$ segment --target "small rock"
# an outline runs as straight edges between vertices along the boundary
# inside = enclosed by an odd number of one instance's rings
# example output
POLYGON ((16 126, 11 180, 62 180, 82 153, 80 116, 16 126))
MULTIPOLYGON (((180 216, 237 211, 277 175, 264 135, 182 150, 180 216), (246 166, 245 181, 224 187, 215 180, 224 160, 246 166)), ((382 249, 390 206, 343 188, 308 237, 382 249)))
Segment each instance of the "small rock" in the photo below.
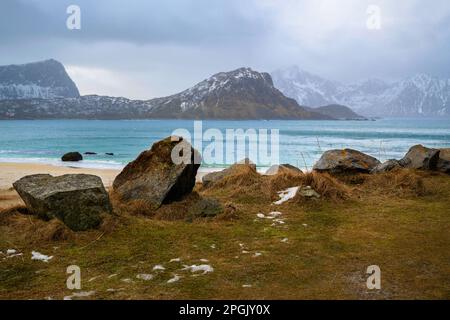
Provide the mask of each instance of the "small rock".
POLYGON ((304 186, 299 189, 297 193, 301 196, 307 198, 314 198, 318 199, 320 198, 320 194, 318 193, 313 189, 309 186, 304 186))
POLYGON ((223 209, 220 203, 220 202, 215 199, 209 198, 201 198, 193 204, 190 208, 188 212, 188 216, 191 217, 214 217, 218 215, 223 212, 223 209))
POLYGON ((388 160, 383 163, 378 164, 377 166, 372 169, 370 173, 373 174, 388 172, 397 169, 402 168, 400 161, 393 159, 389 159, 391 160, 388 160))
POLYGON ((269 168, 266 172, 265 175, 269 175, 286 174, 290 173, 293 174, 299 174, 303 173, 300 169, 292 165, 288 164, 282 164, 278 165, 274 165, 269 168))
POLYGON ((256 166, 252 161, 247 158, 246 158, 221 171, 216 172, 212 172, 203 176, 202 179, 202 183, 204 187, 208 187, 212 184, 224 178, 233 174, 238 170, 243 168, 243 167, 248 169, 249 170, 256 172, 256 166))
POLYGON ((357 173, 368 173, 380 163, 380 161, 373 157, 353 149, 343 149, 341 150, 331 150, 324 152, 318 162, 314 165, 313 169, 320 172, 328 172, 334 174, 357 173))
POLYGON ((61 159, 62 161, 67 162, 74 162, 83 160, 83 159, 82 155, 78 152, 71 152, 64 154, 61 159))

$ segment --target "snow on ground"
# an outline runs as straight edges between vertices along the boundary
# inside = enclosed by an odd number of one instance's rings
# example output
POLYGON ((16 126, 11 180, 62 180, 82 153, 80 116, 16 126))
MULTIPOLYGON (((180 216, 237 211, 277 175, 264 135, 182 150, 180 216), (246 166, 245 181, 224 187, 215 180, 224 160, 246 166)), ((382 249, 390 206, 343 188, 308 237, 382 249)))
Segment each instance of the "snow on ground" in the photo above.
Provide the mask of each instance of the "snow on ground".
POLYGON ((280 198, 278 201, 274 202, 274 204, 279 205, 295 197, 296 194, 299 188, 300 187, 294 187, 278 192, 278 194, 280 198))
POLYGON ((286 243, 290 240, 287 238, 283 238, 281 241, 281 242, 286 243))
POLYGON ((259 252, 255 252, 253 256, 254 257, 258 257, 262 255, 263 254, 259 252))
POLYGON ((164 269, 166 268, 161 265, 155 265, 153 268, 154 271, 161 271, 166 270, 164 269))
POLYGON ((7 249, 6 254, 9 255, 15 254, 17 251, 14 249, 7 249))
POLYGON ((91 282, 99 278, 101 276, 96 276, 91 278, 87 281, 90 282, 91 282))
POLYGON ((146 281, 152 280, 154 276, 151 274, 139 274, 135 277, 138 279, 146 281))
POLYGON ((173 283, 178 281, 182 278, 176 274, 175 273, 174 277, 168 280, 167 283, 173 283))
POLYGON ((37 260, 42 261, 47 263, 47 262, 53 258, 53 256, 48 256, 43 254, 36 251, 32 251, 32 255, 31 259, 33 260, 37 260))
POLYGON ((74 292, 72 295, 66 296, 62 299, 65 300, 72 300, 73 298, 77 298, 88 297, 96 293, 94 292, 96 291, 81 291, 79 292, 74 292))
POLYGON ((172 259, 168 262, 180 262, 181 260, 181 258, 175 258, 173 259, 172 259))
POLYGON ((188 266, 186 264, 182 270, 189 270, 194 273, 195 272, 203 271, 203 275, 204 274, 215 271, 214 270, 214 268, 209 265, 205 264, 199 265, 194 265, 188 266))
POLYGON ((119 274, 112 274, 108 276, 109 279, 117 276, 119 274))

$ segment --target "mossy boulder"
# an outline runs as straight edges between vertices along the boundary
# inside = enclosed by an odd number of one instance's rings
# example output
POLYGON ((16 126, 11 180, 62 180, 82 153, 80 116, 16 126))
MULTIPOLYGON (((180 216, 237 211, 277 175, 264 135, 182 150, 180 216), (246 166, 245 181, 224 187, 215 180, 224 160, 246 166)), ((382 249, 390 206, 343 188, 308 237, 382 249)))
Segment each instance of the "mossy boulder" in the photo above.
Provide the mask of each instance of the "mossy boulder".
POLYGON ((151 149, 143 152, 133 161, 128 164, 116 178, 113 183, 113 189, 120 199, 125 202, 137 200, 144 201, 150 208, 157 209, 162 205, 181 199, 186 195, 190 193, 195 185, 196 175, 201 162, 201 155, 187 141, 180 137, 169 137, 154 144, 151 149))
POLYGON ((14 183, 13 186, 25 203, 29 211, 43 219, 48 220, 53 218, 57 218, 74 231, 81 231, 97 227, 102 220, 101 215, 112 211, 108 195, 104 187, 101 179, 97 176, 84 174, 69 174, 56 177, 46 174, 38 174, 24 177, 14 183))

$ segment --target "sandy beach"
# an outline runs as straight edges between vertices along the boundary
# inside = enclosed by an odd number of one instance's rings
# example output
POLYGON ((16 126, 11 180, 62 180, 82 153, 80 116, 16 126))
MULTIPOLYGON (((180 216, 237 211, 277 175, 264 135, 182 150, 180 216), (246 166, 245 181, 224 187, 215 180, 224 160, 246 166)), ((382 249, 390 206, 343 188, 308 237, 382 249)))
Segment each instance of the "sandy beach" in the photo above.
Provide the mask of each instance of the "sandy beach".
MULTIPOLYGON (((35 174, 50 174, 55 176, 67 174, 91 174, 99 176, 102 180, 105 186, 108 187, 112 185, 112 183, 121 170, 117 169, 104 169, 86 168, 74 167, 58 166, 46 164, 30 163, 0 163, 0 190, 6 190, 12 188, 12 183, 24 176, 35 174)), ((197 181, 200 182, 202 177, 203 176, 208 173, 219 169, 200 168, 197 174, 197 181)))

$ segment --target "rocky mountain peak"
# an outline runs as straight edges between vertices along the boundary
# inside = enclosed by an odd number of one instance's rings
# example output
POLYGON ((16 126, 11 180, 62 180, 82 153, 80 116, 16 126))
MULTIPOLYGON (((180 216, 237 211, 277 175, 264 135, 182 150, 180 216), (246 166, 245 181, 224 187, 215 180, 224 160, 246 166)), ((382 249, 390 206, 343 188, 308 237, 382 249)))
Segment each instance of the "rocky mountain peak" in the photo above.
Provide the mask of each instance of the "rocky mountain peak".
POLYGON ((63 65, 59 62, 53 59, 24 64, 0 66, 0 99, 21 99, 40 98, 44 99, 55 98, 66 98, 79 97, 79 92, 76 86, 67 73, 63 65))

